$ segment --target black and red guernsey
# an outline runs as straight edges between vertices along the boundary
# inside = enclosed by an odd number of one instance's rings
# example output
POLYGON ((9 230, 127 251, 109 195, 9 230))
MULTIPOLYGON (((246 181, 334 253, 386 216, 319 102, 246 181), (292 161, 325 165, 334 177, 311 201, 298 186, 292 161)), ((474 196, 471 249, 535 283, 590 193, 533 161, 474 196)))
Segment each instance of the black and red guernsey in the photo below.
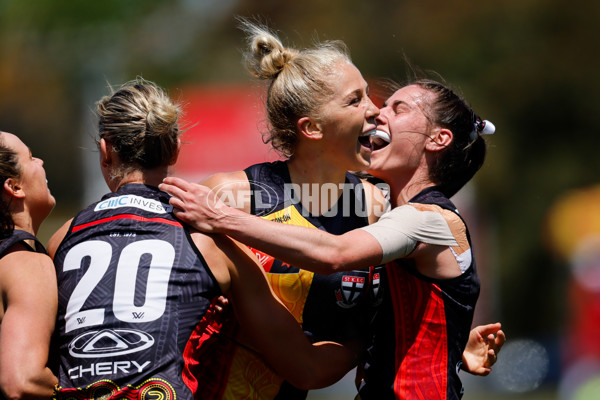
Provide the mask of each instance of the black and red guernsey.
MULTIPOLYGON (((362 400, 453 400, 461 398, 463 390, 459 375, 463 351, 468 339, 480 287, 468 232, 462 218, 453 218, 454 225, 462 225, 451 231, 463 233, 457 237, 458 246, 452 249, 455 255, 465 266, 464 272, 456 278, 441 280, 432 279, 419 274, 410 259, 398 259, 386 264, 383 282, 385 288, 383 301, 374 320, 373 331, 373 342, 367 353, 364 380, 360 383, 359 392, 362 400)), ((443 212, 447 210, 458 216, 455 205, 435 188, 427 188, 408 203, 421 210, 443 212)))
POLYGON ((88 399, 101 397, 111 399, 122 398, 137 399, 192 400, 196 389, 184 375, 194 355, 187 352, 188 360, 182 355, 194 331, 202 332, 206 312, 212 300, 221 293, 218 284, 192 240, 188 231, 172 214, 168 196, 156 188, 139 184, 127 184, 80 212, 74 219, 55 256, 59 294, 57 329, 60 354, 59 383, 63 388, 58 394, 58 398, 88 399))

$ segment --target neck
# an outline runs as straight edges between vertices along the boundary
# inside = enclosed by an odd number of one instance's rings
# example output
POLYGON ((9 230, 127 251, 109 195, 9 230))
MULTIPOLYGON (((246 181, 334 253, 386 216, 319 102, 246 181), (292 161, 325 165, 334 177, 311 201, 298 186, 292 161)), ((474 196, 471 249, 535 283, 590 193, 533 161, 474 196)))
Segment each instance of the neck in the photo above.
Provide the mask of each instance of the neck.
POLYGON ((168 174, 168 166, 164 166, 148 170, 134 170, 124 175, 123 177, 117 178, 108 183, 109 187, 113 192, 118 190, 122 186, 126 184, 133 183, 143 184, 157 187, 168 174))
POLYGON ((391 177, 387 177, 383 179, 390 185, 390 200, 393 207, 400 206, 407 203, 412 198, 426 188, 434 186, 434 183, 430 180, 426 174, 423 174, 421 169, 417 169, 410 175, 399 173, 396 174, 391 177))
POLYGON ((430 182, 421 182, 419 183, 410 183, 400 189, 395 185, 390 184, 390 198, 393 207, 395 207, 408 203, 408 201, 423 190, 429 187, 434 186, 434 184, 430 182))
POLYGON ((36 236, 40 225, 40 223, 35 221, 31 215, 26 209, 22 209, 22 210, 11 213, 14 225, 14 228, 18 230, 22 230, 30 233, 36 236))
POLYGON ((343 187, 346 171, 326 162, 325 157, 312 156, 293 156, 287 163, 292 184, 299 185, 300 193, 297 194, 304 208, 314 215, 320 215, 329 210, 336 203, 343 192, 343 187))
POLYGON ((291 182, 297 184, 301 184, 306 183, 322 185, 328 183, 338 184, 345 182, 345 175, 347 171, 337 168, 318 159, 310 160, 303 158, 298 158, 294 157, 287 161, 291 182))

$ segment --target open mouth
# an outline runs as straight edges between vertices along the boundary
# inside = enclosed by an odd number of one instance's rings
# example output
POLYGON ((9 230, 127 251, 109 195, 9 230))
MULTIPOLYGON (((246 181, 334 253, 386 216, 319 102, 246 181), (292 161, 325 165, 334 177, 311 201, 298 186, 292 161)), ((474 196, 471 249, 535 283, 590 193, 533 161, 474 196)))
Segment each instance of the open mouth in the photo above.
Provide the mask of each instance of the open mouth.
POLYGON ((390 143, 391 139, 388 133, 380 130, 375 130, 370 132, 371 133, 370 137, 371 145, 372 150, 378 150, 386 146, 390 143))
POLYGON ((369 134, 365 134, 367 135, 363 135, 358 138, 358 141, 360 145, 369 149, 371 149, 372 148, 370 136, 369 134))

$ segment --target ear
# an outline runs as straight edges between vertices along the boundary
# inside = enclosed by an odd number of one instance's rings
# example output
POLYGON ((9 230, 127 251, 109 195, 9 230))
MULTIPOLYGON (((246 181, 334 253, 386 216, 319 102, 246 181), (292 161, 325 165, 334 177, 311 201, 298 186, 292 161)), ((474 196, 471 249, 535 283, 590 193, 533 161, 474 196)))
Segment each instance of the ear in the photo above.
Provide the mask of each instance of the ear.
POLYGON ((10 195, 11 196, 17 198, 24 198, 25 194, 20 183, 17 179, 13 178, 9 178, 5 180, 4 185, 4 191, 10 195))
POLYGON ((303 117, 298 120, 297 125, 298 130, 300 134, 308 139, 313 140, 321 140, 323 136, 323 133, 319 125, 313 120, 309 117, 303 117))
POLYGON ((174 165, 177 161, 178 157, 180 153, 181 147, 182 145, 181 140, 178 136, 177 141, 177 146, 174 154, 170 162, 169 161, 169 165, 174 165))
POLYGON ((112 161, 112 146, 102 138, 101 140, 100 138, 100 160, 101 166, 105 167, 109 167, 111 165, 112 161))
POLYGON ((439 151, 444 149, 448 147, 451 143, 453 139, 453 133, 449 129, 441 128, 436 128, 430 136, 431 140, 427 141, 425 148, 430 151, 439 151))

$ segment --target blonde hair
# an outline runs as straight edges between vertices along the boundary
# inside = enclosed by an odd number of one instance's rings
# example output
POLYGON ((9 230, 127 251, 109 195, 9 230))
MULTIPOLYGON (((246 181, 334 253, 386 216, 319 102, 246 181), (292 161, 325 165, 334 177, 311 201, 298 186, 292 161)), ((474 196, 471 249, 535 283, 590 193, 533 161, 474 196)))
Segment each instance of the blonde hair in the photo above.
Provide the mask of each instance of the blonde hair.
POLYGON ((120 173, 138 168, 149 169, 172 164, 176 159, 178 144, 178 139, 181 133, 178 122, 181 112, 180 106, 174 103, 163 90, 154 83, 138 77, 136 80, 126 83, 109 96, 105 96, 97 102, 97 113, 99 120, 99 139, 104 139, 111 144, 123 164, 120 173))
POLYGON ((293 154, 297 140, 296 122, 303 116, 319 117, 320 106, 332 96, 333 90, 329 82, 329 76, 336 71, 336 66, 341 62, 352 64, 346 45, 340 41, 316 42, 313 48, 301 50, 284 47, 279 38, 265 26, 259 25, 242 18, 238 18, 241 30, 245 31, 248 47, 243 56, 246 67, 254 77, 271 81, 268 89, 266 105, 268 118, 271 125, 270 131, 265 138, 265 143, 271 143, 272 147, 288 158, 293 154))

